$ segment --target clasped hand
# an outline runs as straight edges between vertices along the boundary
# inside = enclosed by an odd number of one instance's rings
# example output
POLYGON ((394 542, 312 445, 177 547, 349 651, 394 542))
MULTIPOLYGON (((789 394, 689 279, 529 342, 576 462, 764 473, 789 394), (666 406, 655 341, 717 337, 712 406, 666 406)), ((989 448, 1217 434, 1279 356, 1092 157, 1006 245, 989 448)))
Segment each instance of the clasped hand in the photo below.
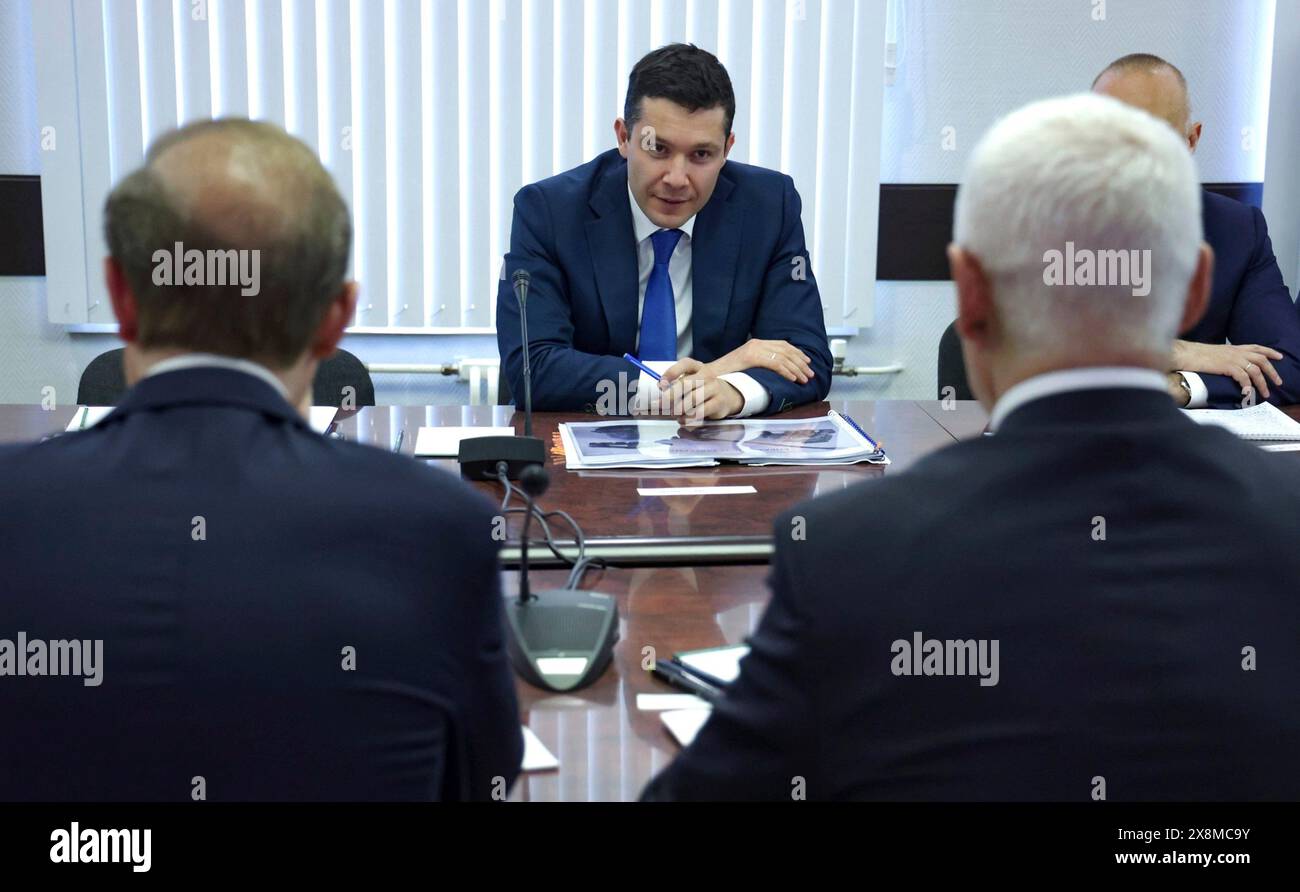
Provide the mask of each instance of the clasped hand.
POLYGON ((1281 386, 1283 380, 1270 361, 1284 358, 1283 354, 1275 349, 1253 344, 1244 345, 1212 344, 1175 340, 1173 345, 1172 370, 1177 371, 1225 375, 1234 379, 1244 393, 1252 390, 1265 400, 1270 394, 1268 382, 1281 386))
POLYGON ((796 383, 807 383, 814 375, 808 355, 784 340, 751 339, 741 346, 708 364, 692 358, 680 359, 663 374, 659 383, 659 393, 644 409, 647 413, 674 416, 683 424, 690 425, 706 420, 732 417, 744 409, 744 396, 738 389, 720 377, 726 374, 760 368, 769 369, 796 383))

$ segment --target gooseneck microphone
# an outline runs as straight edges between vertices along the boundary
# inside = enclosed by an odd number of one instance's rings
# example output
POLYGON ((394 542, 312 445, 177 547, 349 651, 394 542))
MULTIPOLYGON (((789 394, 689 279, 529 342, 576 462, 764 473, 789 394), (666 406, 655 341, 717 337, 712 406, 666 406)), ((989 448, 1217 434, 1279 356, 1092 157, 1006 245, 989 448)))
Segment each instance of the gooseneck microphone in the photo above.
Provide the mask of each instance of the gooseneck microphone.
MULTIPOLYGON (((588 686, 599 678, 612 659, 614 645, 618 639, 618 609, 614 597, 598 592, 567 588, 532 593, 529 586, 528 540, 531 518, 536 510, 535 500, 545 492, 549 484, 548 474, 542 465, 531 465, 523 469, 518 481, 526 502, 520 545, 519 596, 505 603, 508 655, 515 670, 524 680, 538 687, 555 692, 574 691, 588 686)), ((497 467, 502 475, 506 468, 497 467)))
POLYGON ((532 425, 530 348, 527 325, 526 303, 531 276, 526 269, 517 269, 512 276, 515 294, 520 311, 525 411, 525 423, 524 436, 529 437, 533 436, 532 425))
POLYGON ((523 469, 519 479, 520 489, 525 493, 526 505, 520 540, 520 570, 518 604, 524 605, 532 598, 529 588, 529 558, 528 554, 530 525, 535 509, 535 500, 545 492, 549 485, 549 476, 541 465, 531 465, 523 469))
POLYGON ((526 269, 517 269, 512 276, 515 295, 519 306, 523 365, 524 431, 522 436, 492 436, 463 439, 460 443, 458 456, 462 477, 471 480, 495 479, 497 475, 497 463, 504 461, 507 466, 507 479, 519 479, 524 469, 532 465, 541 466, 545 460, 545 447, 543 441, 533 435, 532 421, 530 348, 527 330, 526 306, 530 275, 526 269))

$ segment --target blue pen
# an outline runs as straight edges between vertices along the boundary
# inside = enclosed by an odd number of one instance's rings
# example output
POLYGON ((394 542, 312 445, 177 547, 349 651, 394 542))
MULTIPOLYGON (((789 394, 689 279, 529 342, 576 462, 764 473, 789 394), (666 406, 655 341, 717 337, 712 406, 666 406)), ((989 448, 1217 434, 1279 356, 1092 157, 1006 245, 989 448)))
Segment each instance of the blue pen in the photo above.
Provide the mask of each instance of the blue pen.
POLYGON ((633 364, 639 369, 652 377, 656 381, 661 380, 661 375, 651 369, 634 357, 626 352, 622 357, 633 364))

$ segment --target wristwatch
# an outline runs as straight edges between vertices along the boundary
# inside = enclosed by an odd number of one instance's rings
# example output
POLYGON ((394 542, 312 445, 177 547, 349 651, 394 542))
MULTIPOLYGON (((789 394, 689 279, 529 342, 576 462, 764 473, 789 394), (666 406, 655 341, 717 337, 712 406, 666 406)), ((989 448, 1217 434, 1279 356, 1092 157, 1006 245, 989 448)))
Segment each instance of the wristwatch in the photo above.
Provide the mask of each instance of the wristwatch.
POLYGON ((1175 378, 1178 385, 1187 397, 1182 406, 1189 406, 1192 396, 1192 392, 1190 385, 1185 376, 1179 371, 1175 371, 1171 373, 1175 378))

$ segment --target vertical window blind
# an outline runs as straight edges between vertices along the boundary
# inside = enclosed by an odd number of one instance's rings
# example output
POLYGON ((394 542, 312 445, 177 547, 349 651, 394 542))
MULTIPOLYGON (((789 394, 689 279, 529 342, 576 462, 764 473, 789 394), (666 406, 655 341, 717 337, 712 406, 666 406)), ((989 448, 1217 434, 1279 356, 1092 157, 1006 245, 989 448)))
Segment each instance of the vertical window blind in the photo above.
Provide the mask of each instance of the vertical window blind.
POLYGON ((99 214, 110 185, 140 163, 151 140, 180 123, 234 114, 278 122, 317 150, 353 209, 356 235, 353 266, 362 291, 355 328, 368 331, 488 332, 493 325, 496 282, 509 237, 513 195, 522 185, 578 165, 614 144, 612 121, 621 114, 627 76, 635 60, 654 47, 673 41, 689 41, 715 52, 728 68, 737 96, 735 160, 779 169, 792 175, 803 198, 803 220, 830 327, 869 325, 875 265, 886 0, 42 0, 34 5, 40 114, 57 144, 42 155, 50 319, 71 324, 113 321, 100 281, 103 247, 99 214))

